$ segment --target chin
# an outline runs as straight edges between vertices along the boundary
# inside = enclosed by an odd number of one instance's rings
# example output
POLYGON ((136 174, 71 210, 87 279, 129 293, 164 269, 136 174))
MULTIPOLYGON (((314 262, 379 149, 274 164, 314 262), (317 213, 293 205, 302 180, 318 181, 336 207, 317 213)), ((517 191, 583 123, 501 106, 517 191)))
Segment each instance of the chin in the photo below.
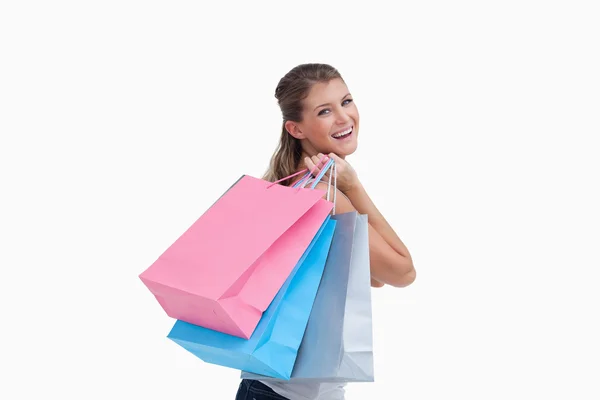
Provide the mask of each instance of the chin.
POLYGON ((334 153, 340 157, 340 158, 344 158, 353 154, 356 150, 356 148, 355 148, 351 150, 340 151, 336 152, 337 151, 332 152, 334 153))
POLYGON ((344 157, 351 155, 356 152, 358 145, 359 144, 355 141, 351 142, 353 143, 347 143, 343 146, 336 146, 336 148, 334 148, 332 152, 343 158, 344 157))

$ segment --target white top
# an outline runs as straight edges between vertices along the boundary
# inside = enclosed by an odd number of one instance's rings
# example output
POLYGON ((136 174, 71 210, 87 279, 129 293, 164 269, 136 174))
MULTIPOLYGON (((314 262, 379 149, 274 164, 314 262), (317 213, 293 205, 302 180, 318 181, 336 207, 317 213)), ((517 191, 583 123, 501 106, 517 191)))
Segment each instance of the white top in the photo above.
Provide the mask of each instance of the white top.
POLYGON ((301 382, 290 382, 270 381, 266 380, 260 382, 273 389, 276 393, 289 399, 290 400, 345 400, 345 389, 346 383, 301 382))

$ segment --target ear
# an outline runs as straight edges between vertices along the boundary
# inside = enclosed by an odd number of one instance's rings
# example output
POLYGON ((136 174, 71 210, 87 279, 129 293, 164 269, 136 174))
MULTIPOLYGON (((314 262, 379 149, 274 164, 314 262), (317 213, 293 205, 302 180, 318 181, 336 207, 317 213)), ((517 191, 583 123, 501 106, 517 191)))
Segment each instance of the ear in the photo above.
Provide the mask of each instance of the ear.
POLYGON ((298 123, 291 121, 286 121, 285 123, 285 127, 289 134, 295 138, 298 139, 305 139, 306 137, 303 133, 298 124, 298 123))

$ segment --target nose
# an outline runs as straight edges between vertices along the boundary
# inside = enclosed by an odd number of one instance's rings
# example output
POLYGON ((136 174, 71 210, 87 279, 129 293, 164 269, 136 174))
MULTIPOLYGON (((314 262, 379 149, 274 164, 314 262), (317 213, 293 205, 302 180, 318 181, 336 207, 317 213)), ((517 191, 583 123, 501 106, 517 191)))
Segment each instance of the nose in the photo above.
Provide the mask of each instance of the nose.
POLYGON ((336 123, 340 125, 343 125, 349 122, 350 121, 350 117, 346 111, 342 108, 336 112, 336 123))

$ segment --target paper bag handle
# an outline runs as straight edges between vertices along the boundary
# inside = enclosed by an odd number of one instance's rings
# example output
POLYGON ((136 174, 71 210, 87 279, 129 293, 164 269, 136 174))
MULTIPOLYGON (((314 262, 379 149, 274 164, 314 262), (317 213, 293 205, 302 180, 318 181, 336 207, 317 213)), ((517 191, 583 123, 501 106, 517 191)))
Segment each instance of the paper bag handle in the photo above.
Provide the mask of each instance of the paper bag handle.
MULTIPOLYGON (((271 183, 267 188, 269 188, 276 184, 306 172, 308 173, 298 182, 300 182, 305 179, 306 176, 309 176, 313 174, 318 167, 320 167, 322 162, 326 160, 330 160, 328 156, 325 156, 324 158, 319 161, 318 165, 315 165, 315 166, 311 171, 307 172, 308 170, 307 168, 288 176, 271 183)), ((293 186, 296 187, 296 185, 293 186)))
POLYGON ((309 172, 307 168, 288 176, 271 183, 271 184, 267 186, 267 189, 274 185, 303 173, 305 173, 305 175, 291 187, 300 189, 305 187, 310 181, 309 177, 313 175, 316 169, 320 167, 323 162, 327 160, 327 162, 319 174, 314 180, 311 189, 314 189, 325 173, 331 168, 332 172, 329 176, 329 180, 327 192, 327 201, 330 201, 330 192, 332 177, 333 174, 334 183, 333 206, 333 215, 335 215, 335 210, 337 195, 337 170, 334 159, 326 155, 324 156, 314 168, 309 172), (306 180, 301 186, 299 185, 306 180))
MULTIPOLYGON (((329 179, 327 191, 327 201, 331 200, 330 199, 330 192, 332 180, 332 175, 334 180, 333 205, 333 215, 335 215, 335 210, 337 195, 337 167, 333 159, 331 159, 326 165, 318 176, 314 180, 311 188, 314 189, 325 173, 331 166, 331 172, 329 176, 329 179)), ((312 172, 308 172, 303 178, 293 185, 293 187, 304 187, 308 184, 309 180, 308 180, 300 186, 299 186, 302 181, 312 175, 312 172)))

